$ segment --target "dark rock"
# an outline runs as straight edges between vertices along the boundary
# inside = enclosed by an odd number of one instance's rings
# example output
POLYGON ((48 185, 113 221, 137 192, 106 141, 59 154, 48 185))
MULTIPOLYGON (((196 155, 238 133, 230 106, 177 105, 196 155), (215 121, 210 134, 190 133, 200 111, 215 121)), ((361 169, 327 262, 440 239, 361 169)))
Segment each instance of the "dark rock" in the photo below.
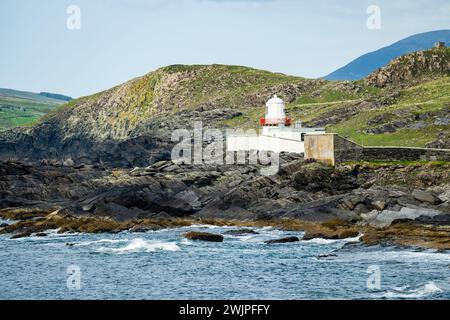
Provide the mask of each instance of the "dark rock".
POLYGON ((305 233, 302 239, 303 240, 310 240, 318 238, 325 239, 339 239, 339 236, 336 234, 331 234, 333 235, 328 234, 318 233, 305 233))
POLYGON ((21 238, 28 237, 33 233, 30 232, 19 232, 21 233, 17 233, 13 235, 12 235, 10 239, 17 239, 21 238))
POLYGON ((133 228, 129 229, 129 232, 138 233, 143 233, 151 231, 154 231, 159 229, 161 229, 155 226, 141 226, 137 225, 139 226, 134 226, 133 228))
POLYGON ((420 216, 413 221, 416 223, 430 224, 442 226, 446 225, 450 225, 450 214, 438 214, 440 215, 430 216, 420 216))
POLYGON ((385 209, 387 204, 386 203, 385 201, 381 200, 378 200, 371 202, 371 205, 377 210, 381 211, 385 209))
POLYGON ((355 238, 356 237, 359 235, 359 232, 357 231, 346 230, 339 234, 339 239, 355 238))
POLYGON ((337 257, 337 254, 335 253, 324 253, 326 254, 321 254, 317 257, 320 258, 326 258, 333 257, 337 257))
POLYGON ((253 234, 257 234, 259 233, 251 229, 236 229, 234 230, 228 230, 224 232, 225 234, 234 235, 238 235, 253 234))
POLYGON ((293 236, 292 237, 288 237, 279 239, 269 240, 265 241, 266 244, 275 244, 284 243, 297 242, 301 240, 297 237, 293 236))
POLYGON ((223 237, 222 235, 204 232, 196 232, 192 231, 192 232, 185 233, 183 236, 188 239, 195 240, 207 241, 212 242, 223 242, 223 237))
POLYGON ((45 237, 48 235, 45 233, 38 233, 34 235, 37 237, 45 237))
POLYGON ((416 189, 412 192, 412 196, 417 200, 423 202, 429 203, 435 205, 442 203, 442 202, 438 197, 433 194, 429 192, 424 191, 417 189, 416 189))

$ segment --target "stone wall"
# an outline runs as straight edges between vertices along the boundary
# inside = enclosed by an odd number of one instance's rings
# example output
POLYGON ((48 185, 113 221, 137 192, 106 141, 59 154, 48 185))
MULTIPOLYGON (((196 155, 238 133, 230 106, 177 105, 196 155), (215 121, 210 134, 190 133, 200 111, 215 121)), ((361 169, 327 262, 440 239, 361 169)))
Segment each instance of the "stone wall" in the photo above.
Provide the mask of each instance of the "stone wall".
POLYGON ((364 147, 362 156, 361 160, 370 161, 382 160, 383 161, 416 161, 420 160, 431 161, 450 161, 450 150, 446 149, 417 148, 399 147, 364 147))
POLYGON ((345 162, 348 161, 353 161, 357 159, 362 159, 364 152, 364 148, 360 145, 353 142, 334 133, 334 151, 335 163, 345 162))
POLYGON ((403 147, 364 147, 336 134, 323 134, 317 135, 313 134, 305 135, 305 159, 318 161, 326 164, 333 165, 344 162, 351 161, 444 161, 450 161, 450 149, 444 149, 421 148, 403 147))

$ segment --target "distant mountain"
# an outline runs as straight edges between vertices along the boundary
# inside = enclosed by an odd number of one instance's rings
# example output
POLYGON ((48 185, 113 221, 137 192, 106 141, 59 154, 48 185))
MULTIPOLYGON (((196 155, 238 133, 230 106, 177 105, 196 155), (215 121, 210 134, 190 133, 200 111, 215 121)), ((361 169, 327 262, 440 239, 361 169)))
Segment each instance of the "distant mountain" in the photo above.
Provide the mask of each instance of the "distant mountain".
POLYGON ((402 55, 417 51, 425 50, 434 46, 434 43, 438 41, 445 42, 447 46, 450 45, 450 30, 438 30, 440 31, 435 31, 417 34, 399 41, 391 45, 370 53, 364 55, 354 60, 345 66, 335 71, 324 77, 324 79, 331 80, 360 80, 379 68, 383 67, 392 60, 402 55))
POLYGON ((52 110, 57 106, 67 102, 63 99, 56 99, 55 97, 47 96, 36 93, 0 88, 0 131, 18 126, 29 125, 39 118, 52 110))
POLYGON ((73 100, 73 98, 65 95, 53 93, 45 92, 40 92, 39 95, 55 99, 65 101, 69 101, 73 100))

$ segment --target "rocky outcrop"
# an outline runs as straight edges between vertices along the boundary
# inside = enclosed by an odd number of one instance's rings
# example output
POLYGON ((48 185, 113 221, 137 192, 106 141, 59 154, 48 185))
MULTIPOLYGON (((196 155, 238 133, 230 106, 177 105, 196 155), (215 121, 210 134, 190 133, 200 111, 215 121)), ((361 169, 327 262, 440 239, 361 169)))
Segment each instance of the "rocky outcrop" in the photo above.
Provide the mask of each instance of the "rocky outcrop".
POLYGON ((285 218, 319 222, 334 220, 353 221, 365 220, 363 216, 375 211, 399 212, 404 208, 418 208, 434 210, 443 214, 449 213, 449 200, 447 188, 450 180, 450 171, 447 164, 438 163, 427 165, 414 164, 408 165, 371 164, 329 167, 316 163, 306 164, 300 159, 290 155, 284 157, 278 174, 273 176, 260 176, 258 166, 202 166, 174 164, 170 161, 160 161, 151 166, 132 169, 99 170, 89 166, 82 167, 51 165, 33 166, 15 162, 0 163, 0 208, 33 208, 22 217, 34 218, 51 209, 66 215, 85 217, 105 217, 121 222, 135 219, 185 217, 216 219, 263 220, 275 218, 285 218))
POLYGON ((423 202, 429 203, 435 205, 437 205, 441 203, 442 202, 437 196, 430 192, 428 192, 421 190, 415 189, 414 191, 413 189, 412 196, 417 200, 423 202))
POLYGON ((321 233, 323 232, 316 233, 306 232, 302 238, 302 240, 306 240, 305 241, 319 238, 322 239, 334 240, 339 239, 344 239, 357 237, 359 234, 359 232, 355 230, 343 230, 339 232, 333 232, 321 233))
POLYGON ((426 217, 430 223, 434 217, 443 214, 439 210, 426 209, 418 207, 414 208, 408 207, 402 207, 399 211, 387 210, 373 211, 367 214, 362 214, 363 221, 367 223, 372 226, 381 228, 383 227, 387 227, 394 223, 409 221, 414 221, 418 219, 422 221, 424 221, 426 217))
POLYGON ((354 116, 364 111, 375 110, 387 105, 393 104, 398 95, 397 91, 392 93, 388 93, 386 97, 380 98, 376 100, 366 100, 355 102, 344 103, 334 106, 331 110, 320 113, 315 117, 305 122, 305 125, 312 127, 324 127, 344 122, 354 116))
POLYGON ((446 132, 440 132, 437 134, 437 138, 435 141, 431 142, 426 145, 429 148, 433 148, 450 149, 450 132, 448 131, 446 132))
MULTIPOLYGON (((421 129, 433 126, 447 126, 450 122, 450 105, 444 105, 441 110, 435 111, 427 111, 425 112, 418 106, 413 105, 408 107, 381 114, 373 117, 366 123, 369 127, 363 132, 370 134, 378 134, 390 132, 395 132, 401 129, 421 129)), ((429 147, 434 147, 430 143, 429 147)))
POLYGON ((398 86, 406 86, 426 80, 435 78, 441 76, 448 76, 450 73, 450 49, 443 47, 445 48, 435 48, 430 50, 414 52, 395 59, 386 66, 370 74, 365 80, 366 84, 377 87, 398 86))

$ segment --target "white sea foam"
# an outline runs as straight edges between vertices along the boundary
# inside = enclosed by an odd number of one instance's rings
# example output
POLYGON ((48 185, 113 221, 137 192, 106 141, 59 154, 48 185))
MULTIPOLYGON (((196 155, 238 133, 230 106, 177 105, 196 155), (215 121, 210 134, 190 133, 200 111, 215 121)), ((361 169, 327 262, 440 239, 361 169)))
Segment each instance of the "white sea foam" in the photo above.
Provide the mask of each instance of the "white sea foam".
POLYGON ((99 251, 115 253, 124 254, 124 253, 145 252, 153 252, 158 250, 171 251, 176 251, 181 250, 175 242, 165 242, 154 240, 146 240, 141 238, 137 238, 131 240, 126 246, 117 248, 107 247, 100 247, 99 251))
POLYGON ((244 242, 250 242, 252 243, 263 242, 267 240, 274 239, 274 237, 270 237, 262 235, 244 235, 235 237, 237 239, 244 242))
MULTIPOLYGON (((227 237, 237 239, 240 241, 247 242, 255 243, 262 242, 269 240, 277 239, 283 237, 292 236, 292 233, 287 233, 283 231, 276 229, 271 228, 273 227, 265 227, 261 228, 248 228, 258 233, 256 234, 244 234, 236 236, 232 235, 224 235, 227 237)), ((301 237, 303 233, 299 233, 297 236, 301 237)))
POLYGON ((382 298, 387 298, 391 299, 402 298, 410 299, 419 298, 423 298, 439 293, 443 292, 443 290, 437 286, 434 282, 430 281, 424 285, 417 288, 410 289, 409 285, 397 288, 393 288, 380 296, 382 298))
POLYGON ((180 229, 189 229, 193 228, 208 229, 213 229, 224 228, 228 228, 224 226, 219 226, 207 224, 193 224, 191 225, 177 228, 180 229))
POLYGON ((56 229, 49 229, 38 233, 44 233, 47 235, 45 236, 37 236, 37 232, 27 237, 20 238, 16 239, 11 239, 16 241, 18 241, 16 240, 23 241, 37 241, 42 242, 55 240, 55 238, 60 239, 68 238, 76 236, 78 234, 72 233, 59 233, 60 229, 60 228, 56 229))
POLYGON ((18 221, 7 219, 1 219, 0 217, 0 224, 6 224, 10 225, 18 221))
POLYGON ((356 261, 360 262, 365 261, 376 261, 380 263, 388 261, 409 262, 421 262, 425 261, 429 262, 450 263, 450 253, 445 253, 430 251, 409 251, 386 249, 371 250, 367 249, 367 251, 340 252, 338 256, 335 260, 338 261, 343 261, 347 262, 356 261))
POLYGON ((182 244, 185 245, 193 245, 193 242, 185 238, 184 237, 181 241, 182 244))
POLYGON ((87 246, 95 244, 108 243, 114 244, 115 243, 119 243, 128 242, 131 240, 127 239, 99 239, 101 240, 87 241, 86 241, 78 243, 78 245, 83 246, 87 246))
POLYGON ((321 244, 331 244, 339 242, 341 243, 358 242, 359 242, 361 237, 362 237, 362 234, 356 237, 341 239, 330 239, 316 238, 309 240, 301 240, 308 243, 321 244))

